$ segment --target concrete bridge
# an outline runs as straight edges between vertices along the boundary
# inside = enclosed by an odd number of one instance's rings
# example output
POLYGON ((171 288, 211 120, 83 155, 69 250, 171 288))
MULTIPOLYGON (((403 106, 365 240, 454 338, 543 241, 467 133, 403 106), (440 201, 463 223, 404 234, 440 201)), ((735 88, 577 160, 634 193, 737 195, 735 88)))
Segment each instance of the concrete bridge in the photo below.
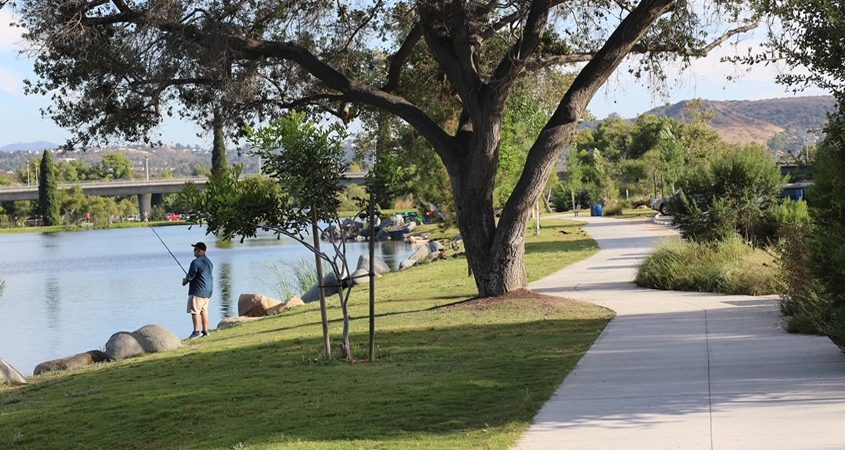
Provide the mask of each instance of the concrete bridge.
MULTIPOLYGON (((78 185, 82 188, 82 192, 86 195, 109 196, 124 196, 137 195, 139 202, 139 210, 142 217, 150 212, 152 206, 162 203, 164 194, 180 192, 187 183, 192 183, 203 189, 208 181, 208 177, 193 177, 191 178, 182 178, 147 180, 131 180, 91 181, 68 183, 60 183, 58 187, 62 190, 66 190, 78 185)), ((33 186, 0 186, 0 201, 11 201, 38 200, 38 185, 33 186)), ((346 184, 361 184, 367 172, 346 172, 346 184)))

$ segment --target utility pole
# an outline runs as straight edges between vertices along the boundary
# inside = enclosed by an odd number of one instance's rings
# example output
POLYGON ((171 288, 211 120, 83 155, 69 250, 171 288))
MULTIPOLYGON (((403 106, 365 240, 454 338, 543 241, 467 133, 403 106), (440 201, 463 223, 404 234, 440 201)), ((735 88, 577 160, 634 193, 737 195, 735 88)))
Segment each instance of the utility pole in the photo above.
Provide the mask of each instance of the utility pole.
POLYGON ((145 171, 146 181, 148 181, 150 180, 149 171, 149 166, 148 155, 145 155, 145 171))

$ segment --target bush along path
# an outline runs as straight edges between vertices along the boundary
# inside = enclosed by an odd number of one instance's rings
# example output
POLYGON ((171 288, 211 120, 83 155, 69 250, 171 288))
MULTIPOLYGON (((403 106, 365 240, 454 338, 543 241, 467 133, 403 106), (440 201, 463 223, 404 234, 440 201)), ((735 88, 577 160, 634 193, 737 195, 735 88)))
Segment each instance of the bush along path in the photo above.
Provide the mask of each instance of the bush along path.
POLYGON ((517 447, 524 449, 553 448, 700 448, 723 449, 748 448, 786 449, 803 448, 840 448, 845 441, 845 431, 839 426, 845 410, 845 355, 826 337, 787 334, 774 296, 757 297, 687 292, 660 291, 640 288, 632 283, 639 263, 653 251, 654 246, 675 232, 647 222, 627 222, 601 217, 586 217, 586 231, 597 241, 602 250, 594 256, 530 285, 535 292, 586 300, 613 310, 618 314, 539 414, 517 447))
MULTIPOLYGON (((210 337, 190 342, 177 350, 32 377, 27 387, 0 386, 0 448, 118 448, 122 449, 337 448, 509 448, 517 441, 545 401, 600 334, 612 316, 609 310, 589 304, 519 292, 506 298, 465 301, 473 295, 474 280, 466 275, 466 261, 460 258, 440 261, 385 275, 377 281, 377 360, 355 364, 323 360, 319 307, 311 303, 259 321, 213 333, 210 337)), ((547 220, 541 235, 528 237, 526 262, 532 281, 595 253, 598 247, 572 223, 547 220)), ((361 360, 367 353, 367 285, 353 290, 351 343, 353 353, 361 360)), ((329 311, 333 336, 339 335, 340 307, 332 302, 329 311)))

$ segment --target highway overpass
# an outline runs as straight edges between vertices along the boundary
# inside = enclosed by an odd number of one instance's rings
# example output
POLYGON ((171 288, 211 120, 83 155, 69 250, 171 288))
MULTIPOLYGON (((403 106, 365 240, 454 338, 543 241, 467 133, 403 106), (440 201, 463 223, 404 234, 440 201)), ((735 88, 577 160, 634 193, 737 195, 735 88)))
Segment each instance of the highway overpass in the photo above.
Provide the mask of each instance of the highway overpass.
MULTIPOLYGON (((139 209, 142 217, 151 210, 152 205, 160 202, 163 194, 180 192, 187 183, 192 183, 200 187, 204 187, 208 181, 208 177, 194 177, 190 178, 182 178, 147 180, 129 180, 91 181, 71 183, 59 183, 59 189, 69 189, 76 185, 80 186, 85 195, 109 196, 124 196, 137 195, 139 200, 139 209)), ((0 201, 38 200, 38 185, 33 186, 0 186, 0 201)), ((347 184, 361 184, 366 174, 365 172, 346 172, 347 184)))

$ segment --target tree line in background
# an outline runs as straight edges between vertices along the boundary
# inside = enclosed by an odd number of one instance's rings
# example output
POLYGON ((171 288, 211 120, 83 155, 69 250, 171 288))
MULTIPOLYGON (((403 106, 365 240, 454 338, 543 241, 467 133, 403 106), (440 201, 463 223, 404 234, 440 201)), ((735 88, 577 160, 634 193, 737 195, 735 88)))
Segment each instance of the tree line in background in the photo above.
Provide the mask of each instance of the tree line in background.
MULTIPOLYGON (((108 152, 97 165, 91 166, 81 161, 56 161, 51 152, 45 150, 41 157, 32 160, 29 168, 18 171, 16 175, 17 182, 25 182, 28 177, 35 177, 39 188, 39 201, 9 201, 0 203, 0 225, 5 227, 28 226, 76 225, 87 224, 96 228, 105 228, 117 221, 140 220, 137 196, 117 197, 88 196, 84 194, 80 185, 75 185, 68 189, 59 189, 58 183, 69 183, 83 181, 129 179, 133 177, 132 162, 121 152, 108 152)), ((149 220, 167 220, 166 212, 181 208, 175 196, 165 196, 164 204, 154 207, 150 214, 149 220)))
MULTIPOLYGON (((113 180, 120 179, 131 179, 135 176, 134 163, 121 151, 111 151, 105 153, 97 163, 93 164, 81 159, 57 159, 51 153, 51 164, 53 168, 56 182, 63 183, 82 181, 113 180)), ((28 159, 24 165, 16 170, 11 174, 0 174, 0 185, 9 184, 37 184, 40 176, 42 160, 43 156, 28 159)))

